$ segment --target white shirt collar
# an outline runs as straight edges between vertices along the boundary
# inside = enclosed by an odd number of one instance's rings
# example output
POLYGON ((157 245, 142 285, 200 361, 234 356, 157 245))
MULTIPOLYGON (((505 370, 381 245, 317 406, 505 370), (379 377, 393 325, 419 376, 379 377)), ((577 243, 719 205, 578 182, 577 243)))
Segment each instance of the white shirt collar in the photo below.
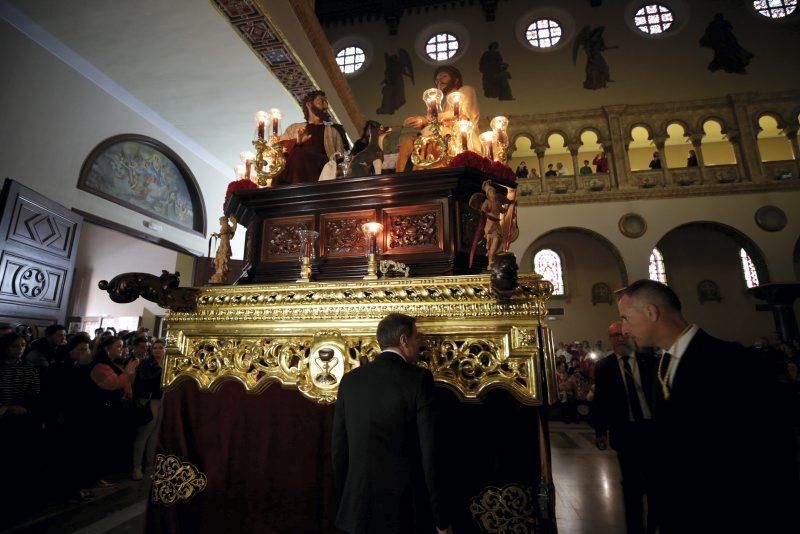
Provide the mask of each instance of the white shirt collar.
POLYGON ((680 359, 685 352, 688 346, 699 329, 699 327, 695 324, 690 324, 681 334, 669 349, 667 352, 670 354, 673 359, 680 359))

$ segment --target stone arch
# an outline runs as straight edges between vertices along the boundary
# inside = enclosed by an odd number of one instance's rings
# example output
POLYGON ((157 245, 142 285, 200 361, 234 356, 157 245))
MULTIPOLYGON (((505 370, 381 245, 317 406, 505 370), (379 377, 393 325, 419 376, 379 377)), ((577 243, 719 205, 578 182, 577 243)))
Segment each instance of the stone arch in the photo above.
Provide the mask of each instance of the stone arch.
POLYGON ((756 131, 756 144, 759 155, 759 161, 763 162, 780 161, 789 161, 795 159, 794 149, 785 131, 786 123, 782 121, 781 115, 771 112, 765 112, 758 115, 756 131))
POLYGON ((770 117, 775 120, 779 129, 783 130, 787 126, 787 122, 780 113, 775 111, 770 110, 766 110, 757 114, 755 118, 754 128, 757 133, 761 131, 762 128, 760 122, 763 117, 770 117))
POLYGON ((705 123, 709 121, 713 121, 719 123, 721 127, 721 131, 724 135, 728 130, 727 121, 718 115, 707 115, 700 118, 697 124, 697 131, 702 134, 705 130, 704 127, 705 123))
POLYGON ((529 140, 532 148, 536 143, 535 135, 529 132, 524 131, 522 132, 518 132, 514 134, 511 138, 510 142, 510 146, 514 146, 519 138, 524 138, 529 140))
POLYGON ((642 128, 646 130, 648 134, 648 140, 653 140, 654 136, 654 128, 649 124, 645 122, 641 121, 637 121, 628 125, 626 129, 626 143, 629 144, 633 141, 633 137, 632 133, 635 128, 642 128))
POLYGON ((679 232, 687 230, 700 230, 708 232, 716 232, 723 236, 732 240, 749 254, 756 268, 761 284, 766 283, 770 279, 768 267, 763 253, 758 245, 745 233, 733 227, 726 224, 714 221, 695 221, 681 224, 666 232, 656 243, 656 247, 664 253, 665 263, 669 266, 670 259, 668 254, 664 249, 665 240, 679 232))
POLYGON ((703 153, 706 166, 723 165, 731 165, 736 164, 736 155, 732 143, 726 137, 727 128, 725 122, 717 116, 710 116, 703 120, 701 123, 703 153), (719 135, 716 134, 714 124, 719 125, 719 135))
POLYGON ((694 134, 696 131, 688 122, 682 119, 678 118, 671 118, 673 119, 668 119, 662 122, 659 127, 659 135, 667 135, 667 131, 669 127, 674 124, 677 124, 681 126, 687 136, 694 134))

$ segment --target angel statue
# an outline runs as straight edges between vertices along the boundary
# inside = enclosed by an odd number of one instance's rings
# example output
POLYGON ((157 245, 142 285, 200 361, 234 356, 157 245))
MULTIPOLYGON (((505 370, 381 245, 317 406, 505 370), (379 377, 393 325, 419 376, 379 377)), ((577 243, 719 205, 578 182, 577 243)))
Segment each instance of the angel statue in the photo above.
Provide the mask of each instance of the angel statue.
POLYGON ((405 49, 399 48, 396 54, 385 53, 385 71, 382 90, 382 102, 380 107, 375 112, 379 114, 394 114, 394 112, 405 104, 404 75, 409 77, 414 84, 414 74, 410 56, 405 49))
POLYGON ((219 238, 219 244, 214 261, 215 272, 209 280, 209 284, 221 284, 225 282, 229 268, 228 263, 232 256, 232 252, 230 243, 235 234, 237 226, 237 220, 235 216, 226 217, 226 216, 219 217, 220 229, 218 233, 212 233, 212 236, 219 238))
POLYGON ((619 47, 606 47, 603 37, 604 26, 599 26, 591 30, 590 26, 586 26, 581 31, 576 38, 573 47, 573 63, 577 63, 578 48, 582 47, 587 57, 587 61, 585 69, 586 73, 586 78, 583 85, 587 89, 594 90, 607 87, 607 82, 612 82, 610 76, 609 67, 602 54, 606 50, 618 48, 619 47))
POLYGON ((469 200, 469 206, 473 209, 480 212, 485 220, 483 229, 487 252, 488 262, 487 267, 491 269, 495 256, 505 250, 509 241, 509 235, 513 230, 510 225, 508 215, 509 206, 514 201, 506 197, 500 197, 497 191, 490 180, 485 180, 482 185, 483 192, 474 193, 469 200))

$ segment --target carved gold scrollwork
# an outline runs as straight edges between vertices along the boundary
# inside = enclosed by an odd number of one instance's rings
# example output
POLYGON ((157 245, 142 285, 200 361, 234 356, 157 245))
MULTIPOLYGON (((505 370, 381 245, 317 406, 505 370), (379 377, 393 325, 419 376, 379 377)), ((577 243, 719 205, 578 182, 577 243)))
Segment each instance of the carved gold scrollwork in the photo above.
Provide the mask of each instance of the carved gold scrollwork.
POLYGON ((182 462, 177 456, 157 454, 156 458, 155 471, 152 478, 153 482, 151 497, 152 502, 156 504, 171 505, 177 502, 186 502, 206 488, 207 478, 197 467, 188 462, 182 462))
POLYGON ((486 487, 480 495, 472 498, 470 505, 470 511, 475 522, 479 525, 483 532, 490 533, 517 534, 528 534, 535 532, 536 522, 535 501, 532 488, 516 484, 509 484, 501 488, 490 486, 486 487))

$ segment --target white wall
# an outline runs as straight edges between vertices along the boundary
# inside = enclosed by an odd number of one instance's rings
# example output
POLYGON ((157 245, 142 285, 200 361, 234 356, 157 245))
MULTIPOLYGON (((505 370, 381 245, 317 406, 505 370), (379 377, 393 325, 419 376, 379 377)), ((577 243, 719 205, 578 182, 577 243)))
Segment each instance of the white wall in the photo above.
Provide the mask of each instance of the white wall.
MULTIPOLYGON (((94 147, 109 137, 124 133, 142 134, 156 139, 173 149, 186 163, 196 177, 205 202, 208 233, 216 231, 226 188, 230 179, 168 134, 151 123, 5 22, 0 21, 0 62, 3 66, 3 81, 0 85, 0 107, 3 111, 3 119, 0 123, 0 177, 10 177, 69 208, 76 208, 159 237, 199 252, 206 249, 206 239, 161 222, 162 232, 153 231, 142 225, 147 217, 76 188, 81 166, 94 147)), ((235 257, 241 257, 245 232, 239 232, 234 244, 235 257)), ((163 266, 153 265, 152 269, 158 273, 163 266)))
POLYGON ((86 222, 83 226, 77 257, 70 310, 67 316, 143 316, 143 325, 154 331, 153 316, 162 315, 167 312, 156 304, 141 298, 131 303, 119 304, 111 301, 107 292, 98 289, 98 281, 109 280, 123 272, 140 272, 160 274, 161 269, 174 271, 178 257, 177 252, 86 222))

